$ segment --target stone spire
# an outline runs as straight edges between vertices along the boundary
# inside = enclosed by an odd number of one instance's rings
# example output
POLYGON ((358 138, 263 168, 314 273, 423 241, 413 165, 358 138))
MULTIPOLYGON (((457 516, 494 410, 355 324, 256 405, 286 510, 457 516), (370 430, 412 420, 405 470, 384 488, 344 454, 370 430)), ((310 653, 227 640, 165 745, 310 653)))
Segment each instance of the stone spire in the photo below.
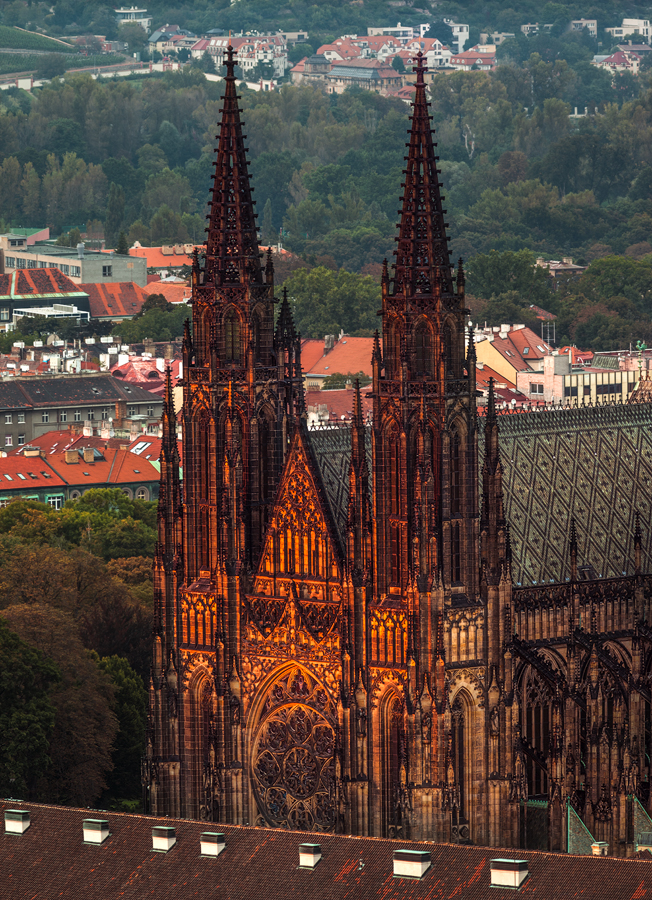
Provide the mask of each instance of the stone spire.
POLYGON ((159 510, 165 516, 174 517, 178 511, 177 509, 180 498, 179 493, 179 457, 176 428, 176 415, 175 415, 171 374, 171 369, 168 365, 166 369, 166 377, 162 420, 162 437, 159 500, 159 510))
POLYGON ((215 168, 208 220, 205 272, 205 280, 219 286, 233 284, 262 284, 263 281, 249 173, 234 76, 235 52, 230 45, 227 50, 225 86, 215 168))
POLYGON ((416 93, 414 98, 408 147, 407 166, 403 173, 405 177, 394 277, 394 294, 434 294, 439 290, 449 293, 453 292, 448 245, 437 163, 426 94, 424 57, 421 52, 417 55, 416 76, 416 93))

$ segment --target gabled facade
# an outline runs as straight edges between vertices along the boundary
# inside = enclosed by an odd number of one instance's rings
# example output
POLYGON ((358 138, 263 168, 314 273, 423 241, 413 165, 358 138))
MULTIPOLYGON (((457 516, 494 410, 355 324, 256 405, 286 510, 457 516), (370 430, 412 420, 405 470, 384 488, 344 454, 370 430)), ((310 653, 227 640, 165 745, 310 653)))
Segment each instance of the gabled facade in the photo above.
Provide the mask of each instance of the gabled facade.
MULTIPOLYGON (((639 455, 627 496, 610 500, 634 532, 634 575, 591 583, 574 524, 570 529, 568 581, 532 587, 514 585, 493 381, 482 428, 485 449, 479 461, 475 344, 465 341, 465 286, 462 265, 452 268, 421 55, 418 59, 395 262, 382 273, 382 347, 377 333, 372 350, 372 423, 367 425, 359 389, 354 390, 351 427, 308 431, 304 406, 299 340, 285 296, 275 317, 272 260, 261 266, 234 75, 235 53, 229 48, 206 252, 193 266, 193 332, 184 338, 183 498, 170 379, 167 384, 160 463, 159 541, 155 560, 155 620, 148 745, 143 770, 146 800, 155 814, 319 832, 564 850, 574 847, 570 824, 581 822, 616 855, 629 852, 648 820, 652 635, 648 627, 649 585, 642 573, 642 531, 633 527, 632 497, 649 504, 639 455)), ((525 492, 538 498, 542 490, 532 458, 524 457, 525 492)), ((541 554, 539 533, 533 521, 530 553, 541 554)), ((510 446, 508 464, 530 447, 527 435, 520 448, 510 446)), ((567 513, 550 487, 550 509, 567 513)), ((524 515, 515 507, 515 535, 524 515)), ((564 441, 573 428, 563 416, 564 441)))

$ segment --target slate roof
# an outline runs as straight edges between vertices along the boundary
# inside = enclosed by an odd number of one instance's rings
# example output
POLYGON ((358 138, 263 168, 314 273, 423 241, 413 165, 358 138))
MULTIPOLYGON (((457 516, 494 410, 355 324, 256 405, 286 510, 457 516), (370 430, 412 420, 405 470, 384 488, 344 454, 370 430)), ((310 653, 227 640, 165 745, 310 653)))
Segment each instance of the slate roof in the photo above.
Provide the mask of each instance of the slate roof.
POLYGON ((497 858, 528 860, 529 875, 518 894, 548 900, 632 900, 648 896, 652 872, 652 862, 645 858, 625 859, 549 853, 300 832, 151 817, 5 801, 0 801, 1 809, 29 809, 32 824, 23 835, 0 834, 0 869, 3 873, 0 896, 17 900, 48 900, 55 897, 94 900, 157 898, 161 900, 185 900, 191 898, 218 898, 222 900, 327 900, 458 900, 509 900, 514 889, 490 887, 490 860, 497 858), (393 877, 393 854, 398 848, 430 852, 432 866, 421 880, 393 877), (82 822, 88 818, 108 819, 110 835, 101 846, 83 844, 82 822), (226 847, 217 859, 200 856, 200 835, 207 831, 225 834, 226 847), (322 858, 313 871, 298 868, 298 848, 304 842, 321 844, 322 858), (176 845, 166 853, 152 851, 152 827, 173 827, 176 832, 176 845))
MULTIPOLYGON (((505 508, 511 534, 514 584, 526 585, 565 580, 570 574, 567 544, 571 518, 575 516, 579 546, 578 563, 591 565, 600 577, 617 577, 634 571, 633 548, 635 510, 639 510, 643 535, 642 570, 652 572, 652 403, 624 405, 499 414, 500 442, 505 508)), ((310 439, 334 521, 345 537, 348 496, 348 471, 350 456, 350 431, 347 426, 309 431, 310 439)), ((484 460, 484 421, 479 419, 479 466, 484 460)), ((371 436, 367 428, 367 454, 371 477, 371 436)))
POLYGON ((75 376, 40 378, 31 377, 25 382, 16 380, 0 381, 0 410, 5 409, 53 407, 67 404, 90 403, 114 403, 119 400, 127 403, 161 401, 156 395, 134 384, 122 384, 110 375, 75 376))
MULTIPOLYGON (((524 584, 564 581, 569 576, 568 539, 571 517, 575 517, 578 536, 578 563, 592 565, 598 575, 605 578, 634 573, 633 540, 635 511, 639 510, 643 534, 642 563, 644 571, 652 570, 652 404, 639 403, 628 405, 548 410, 500 415, 498 419, 506 517, 511 531, 514 582, 524 584)), ((484 427, 480 421, 479 464, 484 458, 484 427)))

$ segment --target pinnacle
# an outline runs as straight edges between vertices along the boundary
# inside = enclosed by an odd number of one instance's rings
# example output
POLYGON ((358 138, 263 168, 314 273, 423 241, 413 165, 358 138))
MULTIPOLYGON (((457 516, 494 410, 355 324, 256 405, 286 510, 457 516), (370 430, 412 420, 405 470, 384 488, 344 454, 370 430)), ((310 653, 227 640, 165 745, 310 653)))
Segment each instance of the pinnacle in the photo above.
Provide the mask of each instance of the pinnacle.
POLYGON ((262 277, 254 211, 242 125, 234 77, 235 52, 231 46, 227 48, 225 85, 213 185, 211 195, 206 254, 206 278, 220 285, 229 284, 262 284, 262 277))
POLYGON ((417 294, 433 294, 439 289, 452 293, 448 244, 435 147, 430 121, 424 76, 426 70, 423 55, 419 52, 415 69, 417 77, 410 128, 404 190, 395 263, 394 293, 417 294))

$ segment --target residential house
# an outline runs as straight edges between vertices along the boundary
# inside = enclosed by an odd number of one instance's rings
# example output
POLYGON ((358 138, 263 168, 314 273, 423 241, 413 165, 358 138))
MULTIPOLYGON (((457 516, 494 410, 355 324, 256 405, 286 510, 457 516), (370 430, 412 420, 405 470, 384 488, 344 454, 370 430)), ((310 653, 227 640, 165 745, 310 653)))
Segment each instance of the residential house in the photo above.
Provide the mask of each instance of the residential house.
POLYGON ((115 10, 115 15, 119 26, 120 25, 130 24, 134 23, 140 25, 148 34, 151 29, 152 23, 152 18, 148 13, 147 9, 132 7, 122 7, 115 10))
POLYGON ((553 348, 545 342, 531 329, 521 324, 513 325, 504 325, 475 330, 474 336, 477 360, 487 365, 496 372, 505 380, 520 389, 517 380, 517 373, 538 369, 544 357, 552 353, 553 348))
POLYGON ((488 45, 477 45, 469 50, 451 56, 448 65, 457 70, 468 71, 475 69, 490 71, 494 69, 496 65, 496 48, 494 44, 488 45))
POLYGON ((335 61, 325 79, 326 92, 330 94, 340 94, 350 87, 359 87, 381 94, 387 94, 391 89, 403 87, 403 76, 390 66, 379 60, 371 59, 335 61))
POLYGON ((637 53, 622 51, 619 50, 607 56, 597 56, 593 58, 592 64, 599 68, 609 71, 613 74, 624 72, 629 72, 633 75, 637 75, 640 68, 641 58, 637 53))
POLYGON ((563 257, 562 260, 546 260, 542 257, 536 258, 536 265, 547 270, 553 287, 556 291, 560 284, 566 284, 570 281, 578 279, 586 269, 587 267, 576 264, 571 257, 563 257))
POLYGON ((302 341, 302 368, 304 376, 304 385, 307 391, 321 389, 324 381, 329 375, 338 374, 346 375, 361 372, 370 378, 372 374, 371 359, 373 347, 373 338, 353 337, 342 335, 337 340, 330 334, 324 341, 310 339, 302 341))
POLYGON ((169 303, 175 304, 180 303, 188 303, 191 296, 191 288, 189 284, 184 281, 162 281, 152 281, 143 289, 143 293, 147 296, 154 294, 159 294, 165 297, 169 303))
POLYGON ((649 19, 637 18, 623 18, 621 26, 609 27, 605 28, 605 32, 609 33, 616 39, 620 41, 631 35, 639 35, 644 39, 647 44, 651 44, 652 30, 649 19))
POLYGON ((597 39, 597 19, 591 19, 579 18, 581 19, 572 20, 570 24, 570 30, 580 32, 585 29, 586 29, 589 34, 592 38, 597 39))
MULTIPOLYGON (((350 423, 353 417, 354 386, 350 384, 345 389, 327 390, 307 390, 305 398, 308 428, 313 429, 319 427, 339 425, 343 422, 350 423)), ((373 402, 370 395, 372 387, 371 384, 361 388, 362 413, 365 420, 369 420, 372 414, 373 402)))
POLYGON ((456 23, 451 18, 444 18, 444 22, 451 28, 454 40, 457 42, 457 52, 458 54, 463 52, 465 45, 469 38, 469 28, 468 24, 456 23))
POLYGON ((18 375, 0 380, 0 449, 22 446, 47 431, 64 428, 71 423, 89 423, 94 427, 111 420, 129 420, 138 430, 149 429, 157 430, 162 410, 162 401, 159 396, 135 384, 124 383, 108 374, 87 372, 83 375, 56 375, 22 378, 18 375))
POLYGON ((19 309, 25 311, 33 307, 52 307, 57 304, 75 307, 88 313, 90 312, 89 300, 87 292, 56 268, 39 269, 31 268, 12 268, 9 273, 0 275, 0 331, 8 331, 14 327, 14 312, 19 309))
POLYGON ((137 385, 163 399, 165 389, 166 369, 171 368, 173 388, 181 381, 182 373, 182 363, 180 359, 166 359, 145 354, 138 356, 134 354, 120 353, 110 371, 112 376, 125 383, 137 385))

